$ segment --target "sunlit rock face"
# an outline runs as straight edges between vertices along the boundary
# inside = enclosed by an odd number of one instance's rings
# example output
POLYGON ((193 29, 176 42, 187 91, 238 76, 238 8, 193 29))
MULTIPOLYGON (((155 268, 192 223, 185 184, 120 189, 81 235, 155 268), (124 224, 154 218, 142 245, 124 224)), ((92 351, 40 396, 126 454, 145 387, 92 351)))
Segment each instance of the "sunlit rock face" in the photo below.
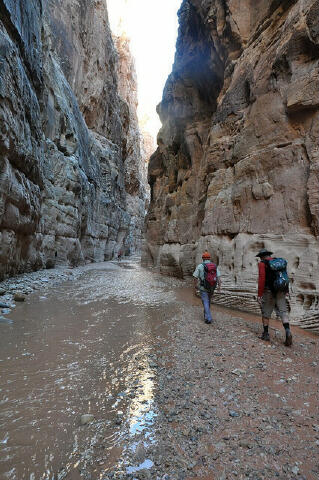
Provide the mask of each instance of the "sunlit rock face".
POLYGON ((124 117, 124 125, 126 133, 123 139, 123 154, 125 158, 125 189, 127 193, 127 210, 132 219, 130 233, 130 241, 136 244, 136 248, 140 248, 142 243, 142 234, 144 223, 146 204, 149 200, 149 190, 147 180, 147 168, 149 159, 155 148, 145 158, 144 135, 140 129, 137 114, 138 101, 137 90, 137 81, 135 67, 130 51, 129 40, 125 34, 118 36, 113 36, 118 55, 117 69, 119 94, 127 106, 126 114, 124 117))
POLYGON ((319 327, 318 307, 319 219, 319 96, 318 72, 319 62, 319 2, 312 0, 289 1, 185 0, 179 12, 180 28, 174 67, 166 85, 159 111, 163 126, 158 136, 158 149, 150 161, 149 180, 151 187, 151 203, 147 221, 147 241, 143 257, 146 264, 156 265, 165 273, 183 275, 191 274, 204 249, 208 248, 220 265, 223 276, 223 294, 215 298, 223 304, 257 312, 256 297, 257 267, 255 255, 261 247, 267 247, 277 255, 287 258, 292 282, 291 317, 306 328, 319 327))
MULTIPOLYGON (((136 121, 135 105, 118 87, 121 82, 121 53, 116 50, 109 27, 105 1, 67 0, 60 2, 36 0, 3 0, 0 4, 0 233, 1 240, 0 261, 0 277, 56 264, 73 264, 110 259, 120 248, 132 253, 140 247, 141 227, 145 206, 144 170, 140 170, 141 161, 140 142, 136 121)), ((132 91, 136 90, 135 78, 131 78, 132 91)), ((132 60, 126 51, 125 61, 129 64, 132 60)))

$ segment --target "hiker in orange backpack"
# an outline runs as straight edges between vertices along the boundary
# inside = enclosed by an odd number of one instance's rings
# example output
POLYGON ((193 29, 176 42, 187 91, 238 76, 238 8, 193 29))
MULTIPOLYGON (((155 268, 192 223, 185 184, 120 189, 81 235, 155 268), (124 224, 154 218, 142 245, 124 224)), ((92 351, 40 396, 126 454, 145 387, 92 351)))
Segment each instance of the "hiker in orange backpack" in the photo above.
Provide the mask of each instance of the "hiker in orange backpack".
POLYGON ((218 287, 218 292, 220 292, 221 286, 221 278, 220 271, 216 264, 211 261, 211 256, 208 251, 205 251, 202 256, 203 262, 198 265, 193 274, 195 291, 198 287, 204 308, 204 317, 205 323, 210 324, 212 323, 212 317, 210 309, 211 300, 216 287, 218 287))

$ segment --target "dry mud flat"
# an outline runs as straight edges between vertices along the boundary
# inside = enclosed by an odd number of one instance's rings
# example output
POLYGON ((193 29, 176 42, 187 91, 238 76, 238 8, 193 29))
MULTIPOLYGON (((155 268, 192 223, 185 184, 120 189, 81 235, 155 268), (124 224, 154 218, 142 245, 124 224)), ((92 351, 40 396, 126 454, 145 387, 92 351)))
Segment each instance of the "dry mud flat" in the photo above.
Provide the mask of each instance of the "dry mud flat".
POLYGON ((283 334, 277 329, 271 329, 272 343, 261 342, 258 337, 261 331, 260 325, 243 319, 238 313, 215 308, 215 323, 208 327, 202 320, 201 307, 183 304, 179 315, 169 320, 170 328, 170 340, 158 354, 156 367, 158 378, 156 397, 158 415, 154 424, 156 442, 143 451, 143 441, 139 443, 131 463, 140 464, 141 469, 130 475, 118 471, 110 474, 106 478, 123 478, 174 480, 197 478, 208 480, 245 479, 317 480, 319 476, 319 394, 318 342, 316 337, 304 334, 294 329, 294 345, 290 348, 283 346, 283 334), (143 469, 143 461, 154 463, 151 469, 143 469))

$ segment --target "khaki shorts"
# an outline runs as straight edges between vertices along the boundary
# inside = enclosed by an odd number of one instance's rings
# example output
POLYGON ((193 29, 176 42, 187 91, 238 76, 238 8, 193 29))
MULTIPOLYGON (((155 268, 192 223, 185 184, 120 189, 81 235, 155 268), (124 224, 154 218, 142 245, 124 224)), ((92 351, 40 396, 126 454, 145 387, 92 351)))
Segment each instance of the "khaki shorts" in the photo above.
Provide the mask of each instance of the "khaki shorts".
POLYGON ((288 310, 286 297, 286 293, 282 292, 278 292, 273 294, 270 290, 266 289, 262 297, 262 306, 261 304, 262 316, 265 318, 270 319, 273 311, 277 307, 277 313, 281 320, 287 319, 288 315, 288 310))

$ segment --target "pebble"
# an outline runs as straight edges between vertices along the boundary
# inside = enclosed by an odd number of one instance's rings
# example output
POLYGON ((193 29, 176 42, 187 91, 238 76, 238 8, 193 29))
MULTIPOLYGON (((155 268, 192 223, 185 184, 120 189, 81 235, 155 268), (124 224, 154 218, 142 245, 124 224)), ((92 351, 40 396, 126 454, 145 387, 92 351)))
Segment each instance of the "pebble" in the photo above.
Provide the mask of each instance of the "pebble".
POLYGON ((232 410, 229 411, 229 416, 234 417, 238 417, 241 415, 237 412, 232 410))
POLYGON ((0 317, 0 323, 14 324, 13 323, 13 321, 11 319, 1 316, 0 317))
POLYGON ((235 375, 241 376, 241 374, 245 374, 246 372, 244 370, 236 368, 237 369, 234 369, 231 373, 235 375))
POLYGON ((15 292, 13 297, 14 301, 20 302, 24 302, 26 298, 26 295, 24 293, 20 292, 15 292))
POLYGON ((85 425, 94 421, 94 415, 90 414, 83 414, 81 417, 81 425, 85 425))
POLYGON ((0 302, 0 308, 10 309, 10 305, 9 305, 5 303, 0 302))

